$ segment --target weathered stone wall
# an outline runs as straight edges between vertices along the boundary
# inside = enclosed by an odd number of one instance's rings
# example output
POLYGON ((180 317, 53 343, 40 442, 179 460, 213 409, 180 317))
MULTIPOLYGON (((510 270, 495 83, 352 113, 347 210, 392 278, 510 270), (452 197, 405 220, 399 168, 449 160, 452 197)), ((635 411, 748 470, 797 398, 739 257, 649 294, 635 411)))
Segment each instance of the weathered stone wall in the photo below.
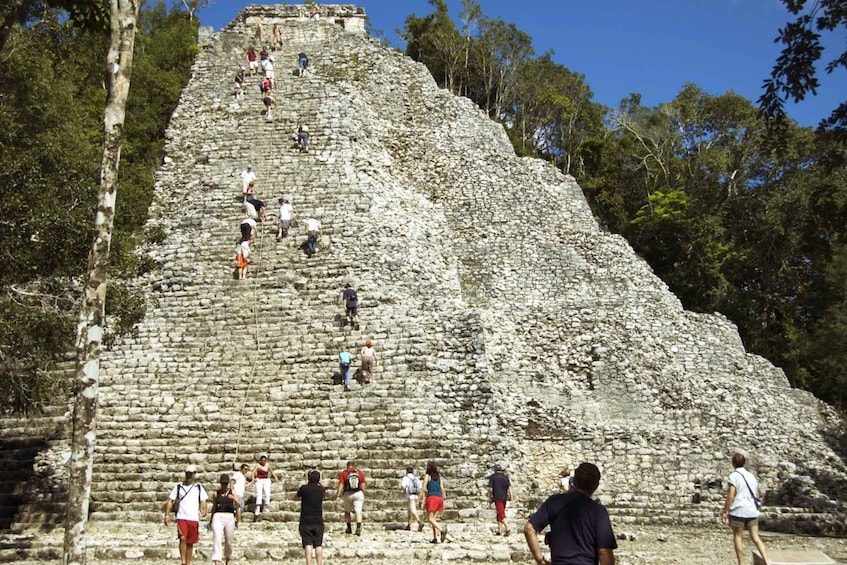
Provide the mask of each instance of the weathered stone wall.
POLYGON ((810 498, 821 497, 832 512, 847 493, 843 461, 829 447, 830 410, 805 392, 791 389, 782 371, 744 349, 735 327, 722 316, 688 313, 624 240, 599 229, 576 182, 543 162, 515 157, 504 132, 469 102, 437 88, 425 68, 369 42, 350 39, 331 65, 346 81, 358 118, 357 136, 380 165, 385 184, 396 183, 433 201, 443 211, 457 263, 463 302, 478 310, 484 326, 486 364, 494 387, 500 428, 506 437, 521 445, 524 456, 511 464, 527 494, 539 497, 549 491, 562 464, 594 459, 604 470, 603 499, 619 508, 641 507, 634 513, 672 520, 679 515, 713 520, 733 449, 745 450, 775 501, 789 477, 821 477, 826 493, 795 498, 790 504, 809 505, 810 498), (708 503, 700 507, 690 502, 696 498, 708 503))
POLYGON ((249 5, 240 12, 237 18, 226 27, 226 31, 237 31, 247 36, 255 33, 260 22, 267 27, 266 32, 270 34, 274 22, 284 25, 292 20, 298 21, 317 20, 328 21, 350 32, 365 33, 366 15, 364 8, 349 4, 340 5, 336 4, 315 4, 310 5, 278 4, 249 5))

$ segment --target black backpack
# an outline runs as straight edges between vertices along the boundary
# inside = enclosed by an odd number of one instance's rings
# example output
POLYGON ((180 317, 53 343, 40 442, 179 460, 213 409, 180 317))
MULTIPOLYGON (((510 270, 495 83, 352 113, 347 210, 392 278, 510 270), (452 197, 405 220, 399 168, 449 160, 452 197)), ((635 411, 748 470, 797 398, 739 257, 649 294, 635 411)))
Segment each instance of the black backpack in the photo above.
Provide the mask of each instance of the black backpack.
POLYGON ((358 470, 347 474, 347 478, 345 482, 345 490, 360 490, 360 478, 358 470))

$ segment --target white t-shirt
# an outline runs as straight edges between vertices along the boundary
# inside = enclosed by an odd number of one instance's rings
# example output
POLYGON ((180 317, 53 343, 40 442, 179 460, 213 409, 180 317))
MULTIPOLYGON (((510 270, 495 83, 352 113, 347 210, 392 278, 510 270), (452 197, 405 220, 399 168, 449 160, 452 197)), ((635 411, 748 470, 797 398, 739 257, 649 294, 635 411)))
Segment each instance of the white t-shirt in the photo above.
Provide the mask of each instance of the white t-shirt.
POLYGON ((728 483, 735 487, 735 495, 728 513, 731 516, 741 518, 757 518, 760 512, 756 508, 752 493, 756 493, 758 489, 758 481, 752 474, 742 467, 738 467, 728 476, 728 483))
POLYGON ((186 520, 200 522, 200 502, 208 500, 208 496, 202 485, 195 483, 188 485, 180 483, 174 487, 169 496, 169 500, 176 501, 179 496, 179 507, 176 516, 176 520, 186 520))
POLYGON ((251 218, 247 217, 249 218, 245 218, 242 220, 242 224, 248 224, 251 226, 251 230, 256 228, 257 227, 257 223, 255 219, 251 218))
POLYGON ((243 498, 245 493, 246 485, 246 477, 241 471, 237 471, 239 472, 234 473, 232 477, 234 484, 233 490, 242 502, 243 505, 243 498))
POLYGON ((319 232, 321 229, 321 224, 319 220, 313 218, 307 219, 307 231, 312 232, 319 232))
POLYGON ((289 203, 283 203, 279 209, 279 220, 286 220, 290 221, 292 216, 293 206, 289 203))
POLYGON ((242 241, 239 245, 238 249, 244 259, 247 260, 250 256, 250 247, 248 241, 242 241))
MULTIPOLYGON (((416 478, 412 473, 405 475, 401 482, 401 488, 405 491, 407 496, 410 500, 414 500, 419 498, 418 494, 413 494, 409 493, 409 489, 413 486, 416 478)), ((420 482, 419 487, 420 489, 420 482)))

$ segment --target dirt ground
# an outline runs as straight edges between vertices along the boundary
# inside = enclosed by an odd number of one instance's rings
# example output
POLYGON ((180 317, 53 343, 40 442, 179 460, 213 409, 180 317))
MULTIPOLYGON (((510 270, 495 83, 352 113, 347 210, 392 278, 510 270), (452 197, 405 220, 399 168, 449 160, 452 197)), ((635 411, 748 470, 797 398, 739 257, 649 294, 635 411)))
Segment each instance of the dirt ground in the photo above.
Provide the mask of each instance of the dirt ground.
MULTIPOLYGON (((627 534, 628 540, 618 540, 619 547, 615 553, 618 565, 643 565, 650 564, 673 565, 736 565, 731 530, 716 524, 713 528, 676 528, 653 526, 615 529, 617 535, 627 534)), ((822 538, 760 532, 767 551, 774 552, 781 550, 819 550, 839 564, 847 564, 847 538, 822 538)), ((745 534, 745 564, 753 563, 752 552, 755 547, 745 534)))

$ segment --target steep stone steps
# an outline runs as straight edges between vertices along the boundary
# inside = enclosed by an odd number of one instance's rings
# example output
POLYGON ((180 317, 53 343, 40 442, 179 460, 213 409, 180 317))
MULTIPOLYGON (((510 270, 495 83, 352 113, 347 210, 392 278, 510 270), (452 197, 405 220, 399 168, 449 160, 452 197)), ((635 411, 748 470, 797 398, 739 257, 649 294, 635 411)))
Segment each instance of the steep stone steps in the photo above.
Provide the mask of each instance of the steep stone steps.
MULTIPOLYGON (((520 533, 505 537, 493 536, 491 526, 448 522, 449 543, 434 545, 428 543, 431 533, 428 529, 423 532, 386 529, 381 524, 365 521, 362 537, 344 535, 344 525, 334 519, 339 514, 326 502, 323 510, 328 520, 324 543, 324 557, 327 562, 366 562, 375 565, 435 561, 495 563, 532 560, 520 533)), ((88 563, 139 563, 163 565, 178 560, 178 549, 173 526, 166 528, 161 524, 161 513, 150 521, 92 522, 89 529, 90 542, 87 557, 88 563)), ((258 522, 245 521, 236 531, 234 562, 269 563, 302 562, 303 554, 296 522, 287 524, 265 519, 258 522)), ((26 565, 39 565, 61 559, 62 536, 54 532, 38 536, 22 536, 0 548, 0 561, 26 565)), ((200 542, 195 546, 194 561, 201 562, 209 559, 211 552, 211 533, 202 529, 200 542)), ((406 523, 398 521, 388 526, 396 527, 406 523)))

